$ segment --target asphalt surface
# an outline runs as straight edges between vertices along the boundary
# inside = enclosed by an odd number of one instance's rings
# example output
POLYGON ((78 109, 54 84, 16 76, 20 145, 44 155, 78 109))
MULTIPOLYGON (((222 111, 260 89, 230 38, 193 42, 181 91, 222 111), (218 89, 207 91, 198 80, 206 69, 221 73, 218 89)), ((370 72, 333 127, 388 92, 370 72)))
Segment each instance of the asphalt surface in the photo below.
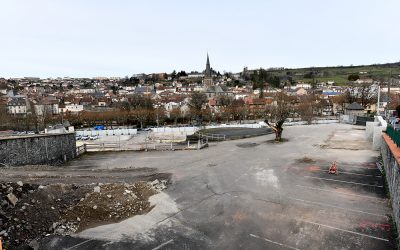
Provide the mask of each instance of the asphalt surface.
POLYGON ((375 164, 378 153, 368 148, 363 136, 365 131, 355 129, 350 125, 331 124, 327 125, 298 126, 285 128, 283 135, 287 142, 275 144, 269 142, 275 135, 270 135, 240 140, 221 142, 199 151, 101 153, 87 155, 71 162, 65 167, 74 170, 122 168, 153 168, 161 172, 171 174, 171 184, 161 196, 156 195, 153 201, 155 206, 152 211, 145 215, 136 216, 120 223, 96 227, 72 236, 51 236, 41 241, 41 249, 394 249, 393 230, 390 217, 391 213, 385 193, 383 179, 375 164), (338 161, 339 175, 330 175, 326 171, 333 160, 338 161))
POLYGON ((259 136, 264 135, 272 134, 273 132, 271 128, 241 128, 225 127, 227 128, 221 127, 223 128, 216 128, 200 130, 199 132, 206 134, 220 135, 224 136, 228 140, 234 140, 247 138, 259 136))

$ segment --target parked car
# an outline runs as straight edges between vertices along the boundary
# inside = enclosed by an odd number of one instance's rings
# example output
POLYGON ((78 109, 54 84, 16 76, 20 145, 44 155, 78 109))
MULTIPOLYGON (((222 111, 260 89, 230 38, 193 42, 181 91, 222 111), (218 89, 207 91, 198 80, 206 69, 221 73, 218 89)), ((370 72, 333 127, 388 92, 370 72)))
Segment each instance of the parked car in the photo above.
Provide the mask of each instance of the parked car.
POLYGON ((81 140, 82 138, 82 136, 81 135, 77 135, 76 138, 76 140, 81 140))
POLYGON ((93 135, 95 136, 90 136, 89 139, 91 140, 95 140, 99 139, 99 136, 97 135, 93 135))
POLYGON ((82 135, 81 140, 89 140, 89 136, 83 136, 82 135))

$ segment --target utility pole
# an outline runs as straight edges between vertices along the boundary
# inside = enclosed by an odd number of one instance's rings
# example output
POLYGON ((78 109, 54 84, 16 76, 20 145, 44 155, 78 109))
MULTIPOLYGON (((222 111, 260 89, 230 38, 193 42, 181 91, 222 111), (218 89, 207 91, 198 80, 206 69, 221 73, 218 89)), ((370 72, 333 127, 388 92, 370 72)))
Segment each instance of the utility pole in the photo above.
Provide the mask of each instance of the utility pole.
POLYGON ((380 113, 380 85, 378 85, 378 90, 377 105, 377 114, 379 117, 380 113))
POLYGON ((388 86, 387 99, 387 103, 386 110, 390 109, 389 108, 390 102, 390 90, 392 78, 392 71, 390 71, 390 78, 388 82, 388 86))
POLYGON ((156 119, 157 127, 159 127, 159 107, 157 104, 156 111, 156 119))

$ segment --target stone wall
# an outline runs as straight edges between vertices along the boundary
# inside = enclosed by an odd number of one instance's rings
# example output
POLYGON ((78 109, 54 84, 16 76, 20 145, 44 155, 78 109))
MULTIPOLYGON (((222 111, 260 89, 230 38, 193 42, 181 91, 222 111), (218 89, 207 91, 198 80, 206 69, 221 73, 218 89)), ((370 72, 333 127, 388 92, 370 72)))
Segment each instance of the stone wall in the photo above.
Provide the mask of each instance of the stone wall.
POLYGON ((381 145, 381 152, 384 164, 384 168, 387 182, 390 194, 393 211, 393 218, 395 222, 398 229, 400 228, 400 171, 399 167, 400 155, 400 150, 389 137, 385 133, 381 136, 383 137, 381 145))
POLYGON ((13 136, 5 138, 0 138, 0 163, 13 166, 43 164, 49 164, 67 161, 76 157, 76 148, 75 133, 65 133, 63 134, 51 134, 41 135, 23 136, 15 137, 13 136))

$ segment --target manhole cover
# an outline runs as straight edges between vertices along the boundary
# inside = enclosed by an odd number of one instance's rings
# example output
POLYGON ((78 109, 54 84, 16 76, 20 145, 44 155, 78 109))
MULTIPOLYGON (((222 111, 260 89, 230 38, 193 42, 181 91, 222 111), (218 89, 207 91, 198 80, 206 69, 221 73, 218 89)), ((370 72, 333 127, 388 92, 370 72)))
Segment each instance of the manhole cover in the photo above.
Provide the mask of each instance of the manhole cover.
POLYGON ((237 147, 246 148, 255 147, 259 145, 260 144, 254 143, 241 143, 236 145, 237 147))

